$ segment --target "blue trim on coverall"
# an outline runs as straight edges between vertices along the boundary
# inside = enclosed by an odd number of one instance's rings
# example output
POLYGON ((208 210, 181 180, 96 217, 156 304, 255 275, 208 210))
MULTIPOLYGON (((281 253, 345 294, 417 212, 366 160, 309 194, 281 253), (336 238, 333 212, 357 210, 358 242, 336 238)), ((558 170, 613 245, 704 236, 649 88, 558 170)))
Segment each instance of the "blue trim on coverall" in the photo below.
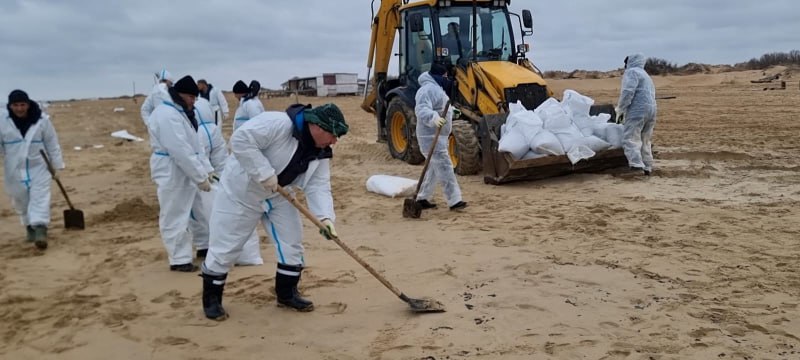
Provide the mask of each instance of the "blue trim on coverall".
MULTIPOLYGON (((270 231, 272 235, 275 242, 277 251, 278 251, 278 255, 280 259, 280 263, 286 263, 285 258, 282 251, 280 242, 274 224, 271 220, 270 225, 270 231)), ((271 201, 268 199, 264 201, 268 204, 268 209, 265 214, 268 218, 268 214, 273 208, 271 201)))

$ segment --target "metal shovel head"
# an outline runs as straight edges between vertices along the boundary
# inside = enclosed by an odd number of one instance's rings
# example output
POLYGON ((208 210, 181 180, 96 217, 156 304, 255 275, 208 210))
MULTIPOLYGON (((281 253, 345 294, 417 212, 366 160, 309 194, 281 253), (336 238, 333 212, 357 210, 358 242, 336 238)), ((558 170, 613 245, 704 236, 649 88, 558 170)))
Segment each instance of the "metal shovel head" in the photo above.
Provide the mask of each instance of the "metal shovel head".
POLYGON ((416 199, 412 198, 405 198, 403 206, 403 218, 420 218, 422 211, 422 206, 417 203, 416 199))
POLYGON ((430 312, 446 312, 444 305, 440 302, 434 299, 430 298, 425 298, 417 299, 408 297, 401 293, 401 299, 408 303, 412 311, 421 313, 430 312))
POLYGON ((63 215, 66 229, 76 229, 81 230, 85 229, 84 216, 83 211, 76 209, 68 209, 63 211, 63 215))

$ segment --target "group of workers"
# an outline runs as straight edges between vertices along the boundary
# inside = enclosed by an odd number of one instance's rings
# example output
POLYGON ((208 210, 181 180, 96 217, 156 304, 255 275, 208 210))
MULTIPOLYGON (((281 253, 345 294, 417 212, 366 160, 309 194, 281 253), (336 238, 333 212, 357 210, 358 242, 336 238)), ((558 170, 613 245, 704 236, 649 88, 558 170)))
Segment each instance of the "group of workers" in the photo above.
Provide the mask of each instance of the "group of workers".
MULTIPOLYGON (((164 69, 141 108, 142 119, 147 127, 151 146, 150 166, 160 208, 159 227, 171 271, 193 272, 198 270, 193 258, 201 259, 202 301, 205 317, 220 321, 228 317, 221 301, 228 273, 234 265, 258 265, 263 263, 256 229, 259 221, 273 241, 277 260, 275 284, 278 305, 300 311, 313 311, 313 303, 299 294, 298 286, 305 264, 301 213, 278 189, 283 187, 291 197, 297 189, 304 192, 310 212, 326 227, 319 233, 328 240, 337 236, 331 186, 330 160, 333 155, 332 146, 349 131, 344 115, 334 103, 316 107, 296 104, 283 111, 265 111, 259 98, 260 84, 254 80, 247 86, 241 79, 231 88, 239 103, 233 119, 233 131, 228 145, 221 133, 220 122, 227 118, 228 105, 221 91, 204 80, 196 81, 188 74, 177 81, 164 69)), ((27 239, 40 249, 47 248, 47 229, 50 219, 50 179, 57 177, 56 171, 50 173, 42 153, 46 154, 55 170, 65 169, 55 129, 45 111, 21 89, 9 93, 7 111, 0 116, 0 155, 4 155, 5 189, 27 232, 27 239)), ((453 83, 444 65, 434 63, 429 70, 419 76, 420 87, 415 95, 416 135, 424 155, 435 145, 430 161, 430 173, 426 175, 415 200, 424 209, 436 208, 432 199, 436 185, 441 184, 450 210, 460 210, 466 207, 448 152, 447 140, 452 128, 453 109, 446 106, 453 83)), ((649 175, 653 170, 651 141, 656 115, 655 87, 644 69, 645 57, 639 53, 626 57, 621 92, 616 108, 617 120, 624 123, 623 146, 631 171, 649 175)))
POLYGON ((330 159, 333 154, 331 146, 349 131, 343 113, 335 104, 327 104, 314 108, 302 105, 293 105, 285 111, 265 111, 259 98, 260 84, 253 80, 249 85, 237 80, 232 90, 239 102, 233 120, 233 131, 229 144, 225 142, 209 102, 190 75, 173 82, 165 70, 142 108, 143 119, 149 131, 151 148, 151 176, 156 185, 160 208, 159 223, 162 239, 169 259, 170 271, 195 272, 192 249, 194 244, 196 258, 201 259, 202 295, 203 309, 208 318, 219 320, 227 318, 227 313, 222 306, 222 296, 228 273, 234 265, 262 263, 256 227, 260 221, 275 244, 277 261, 275 284, 278 304, 300 311, 313 311, 313 303, 302 297, 297 288, 304 266, 301 213, 277 191, 280 186, 292 194, 297 190, 303 190, 311 212, 327 227, 320 233, 327 238, 336 236, 330 180, 330 159), (150 111, 150 103, 157 105, 150 111))

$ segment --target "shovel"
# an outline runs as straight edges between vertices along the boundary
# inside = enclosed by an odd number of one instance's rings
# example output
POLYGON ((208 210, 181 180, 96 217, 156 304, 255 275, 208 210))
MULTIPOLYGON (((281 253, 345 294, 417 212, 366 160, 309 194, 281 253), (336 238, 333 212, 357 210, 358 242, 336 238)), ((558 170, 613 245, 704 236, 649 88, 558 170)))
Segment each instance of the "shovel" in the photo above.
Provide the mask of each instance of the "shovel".
MULTIPOLYGON (((337 236, 333 236, 331 239, 362 266, 372 275, 397 296, 411 307, 412 311, 421 313, 430 312, 445 312, 444 306, 441 302, 428 298, 417 299, 411 298, 402 293, 387 280, 362 259, 350 248, 340 240, 337 236)), ((321 230, 327 230, 327 227, 319 220, 305 207, 301 204, 283 188, 279 186, 276 190, 295 206, 300 212, 317 226, 321 230)))
POLYGON ((64 210, 63 215, 66 229, 77 229, 81 230, 85 229, 84 216, 82 211, 74 208, 59 178, 55 176, 55 171, 44 150, 40 150, 40 153, 47 165, 49 171, 56 181, 70 209, 64 210))
MULTIPOLYGON (((417 193, 419 192, 429 166, 431 158, 435 149, 442 127, 438 127, 435 132, 434 139, 425 161, 416 190, 413 197, 404 199, 403 208, 403 218, 420 218, 422 211, 422 206, 416 202, 417 193)), ((444 111, 444 117, 447 115, 451 102, 448 99, 444 111)))

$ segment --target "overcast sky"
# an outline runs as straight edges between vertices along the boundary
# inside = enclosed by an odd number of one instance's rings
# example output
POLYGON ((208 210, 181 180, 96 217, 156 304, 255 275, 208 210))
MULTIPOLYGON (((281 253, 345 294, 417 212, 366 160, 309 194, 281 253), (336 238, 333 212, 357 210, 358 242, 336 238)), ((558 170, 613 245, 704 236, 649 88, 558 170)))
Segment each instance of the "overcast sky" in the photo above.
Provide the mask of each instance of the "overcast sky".
MULTIPOLYGON (((311 76, 326 72, 350 72, 365 77, 371 17, 370 0, 296 0, 290 1, 256 0, 79 0, 0 0, 0 103, 15 88, 25 89, 36 100, 116 96, 132 93, 134 81, 138 93, 147 93, 153 83, 153 74, 165 66, 177 78, 187 74, 206 79, 218 87, 229 91, 236 80, 259 80, 264 88, 278 88, 282 82, 294 76, 311 76)), ((541 70, 610 70, 620 67, 625 55, 634 51, 680 64, 690 62, 729 64, 745 61, 768 52, 784 52, 800 48, 800 8, 796 0, 671 0, 667 1, 597 0, 548 1, 513 0, 510 9, 517 13, 526 8, 533 12, 535 32, 529 56, 541 70)))

